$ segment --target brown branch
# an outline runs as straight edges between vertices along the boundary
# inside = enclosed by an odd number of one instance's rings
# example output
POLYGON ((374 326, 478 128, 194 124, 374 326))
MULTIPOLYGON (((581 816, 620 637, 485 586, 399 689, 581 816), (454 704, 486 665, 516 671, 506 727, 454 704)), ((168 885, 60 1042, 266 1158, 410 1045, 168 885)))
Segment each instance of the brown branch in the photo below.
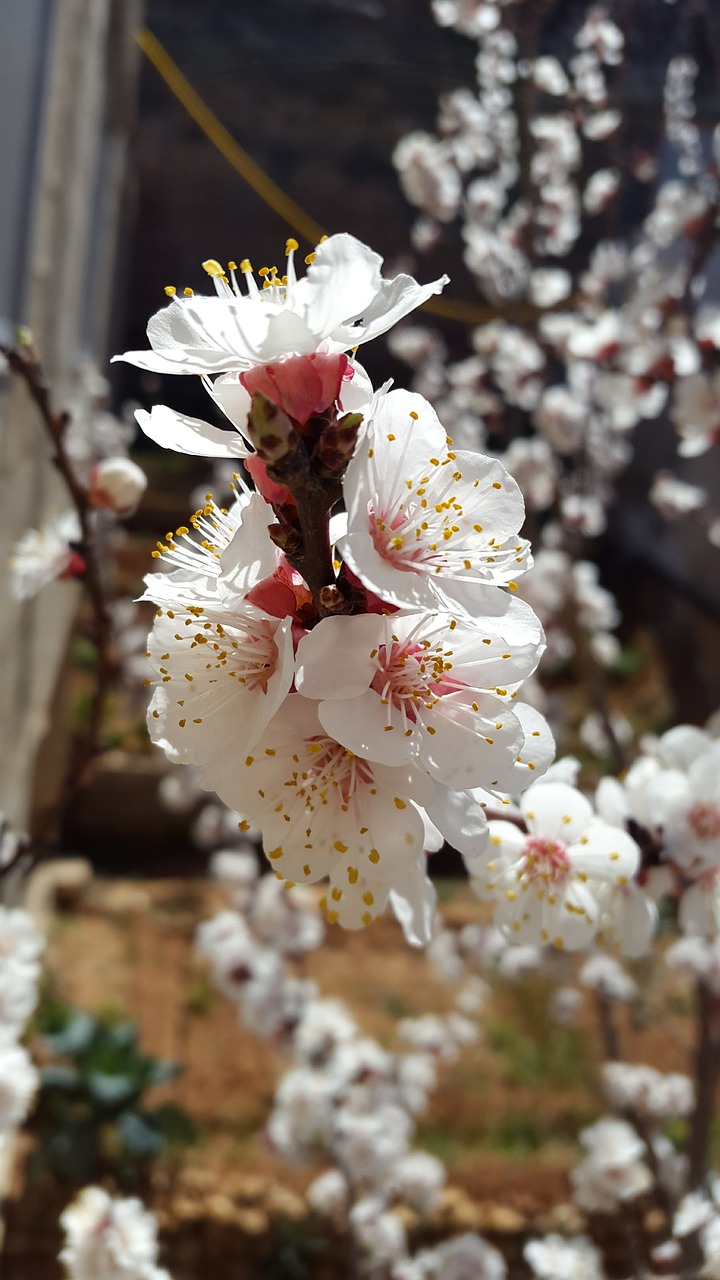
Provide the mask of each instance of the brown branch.
POLYGON ((104 705, 112 675, 111 642, 112 628, 105 595, 95 537, 90 518, 91 508, 87 491, 77 478, 65 444, 65 435, 69 419, 68 413, 56 413, 52 407, 49 387, 45 381, 38 355, 31 342, 0 348, 0 352, 6 357, 10 370, 24 381, 28 391, 38 410, 42 424, 51 442, 54 465, 62 477, 77 515, 80 529, 79 552, 84 562, 83 582, 93 614, 93 637, 96 648, 97 662, 95 680, 87 722, 81 736, 77 738, 58 802, 52 838, 56 838, 62 819, 84 783, 87 767, 98 752, 104 705))

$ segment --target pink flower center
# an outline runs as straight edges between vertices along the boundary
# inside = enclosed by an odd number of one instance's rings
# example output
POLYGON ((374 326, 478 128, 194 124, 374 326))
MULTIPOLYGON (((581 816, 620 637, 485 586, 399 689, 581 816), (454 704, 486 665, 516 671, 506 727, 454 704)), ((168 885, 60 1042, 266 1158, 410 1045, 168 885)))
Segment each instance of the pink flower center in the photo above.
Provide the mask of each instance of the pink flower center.
MULTIPOLYGON (((243 622, 243 634, 237 629, 238 639, 233 645, 233 639, 215 628, 227 647, 218 654, 215 666, 219 668, 229 664, 229 669, 239 684, 250 690, 261 689, 263 693, 267 693, 269 679, 274 674, 278 660, 278 650, 274 635, 275 627, 270 621, 263 619, 245 618, 243 622)), ((219 647, 213 643, 213 649, 219 647)))
POLYGON ((538 836, 529 835, 526 839, 523 854, 522 877, 527 881, 541 879, 547 883, 558 883, 564 881, 569 874, 571 865, 566 850, 566 846, 561 842, 538 836))
POLYGON ((291 780, 296 787, 298 795, 304 800, 310 810, 328 804, 328 793, 336 792, 343 803, 347 805, 352 799, 358 787, 373 783, 374 777, 371 764, 342 747, 336 740, 318 735, 307 741, 305 766, 300 772, 294 771, 291 780))
POLYGON ((714 805, 697 802, 690 810, 687 817, 688 825, 695 836, 699 839, 716 839, 720 837, 720 809, 714 805))
POLYGON ((433 708, 442 696, 466 687, 449 675, 452 665, 447 652, 440 646, 409 639, 381 646, 375 656, 377 670, 370 686, 380 695, 383 701, 402 712, 407 721, 414 723, 418 718, 418 712, 423 704, 428 710, 433 708))

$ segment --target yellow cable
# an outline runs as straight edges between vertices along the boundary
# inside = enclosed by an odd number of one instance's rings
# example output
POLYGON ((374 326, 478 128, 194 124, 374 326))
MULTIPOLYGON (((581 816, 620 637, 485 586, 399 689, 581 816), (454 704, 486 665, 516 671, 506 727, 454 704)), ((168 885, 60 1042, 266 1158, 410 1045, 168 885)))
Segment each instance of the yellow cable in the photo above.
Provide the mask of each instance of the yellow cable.
POLYGON ((292 229, 304 237, 314 246, 326 232, 284 193, 236 141, 202 100, 153 34, 145 28, 136 34, 137 43, 164 81, 198 125, 223 156, 261 198, 283 218, 292 229))
MULTIPOLYGON (((196 92, 159 41, 146 27, 137 32, 135 38, 140 48, 171 91, 214 146, 265 203, 283 218, 291 229, 315 245, 326 232, 289 197, 277 185, 236 141, 196 92)), ((497 314, 493 309, 443 296, 427 300, 422 309, 442 317, 470 324, 486 323, 497 314)))

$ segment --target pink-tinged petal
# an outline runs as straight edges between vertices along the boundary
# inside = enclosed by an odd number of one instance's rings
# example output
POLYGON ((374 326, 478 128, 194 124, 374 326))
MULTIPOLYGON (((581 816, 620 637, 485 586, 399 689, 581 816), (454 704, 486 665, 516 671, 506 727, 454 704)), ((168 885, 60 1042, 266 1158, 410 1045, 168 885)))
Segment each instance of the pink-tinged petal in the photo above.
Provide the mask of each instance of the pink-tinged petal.
POLYGON ((360 615, 353 617, 330 617, 322 620, 298 645, 296 667, 296 686, 298 691, 306 697, 319 700, 354 699, 367 690, 375 673, 375 664, 371 654, 380 644, 385 632, 385 620, 375 615, 360 615))
POLYGON ((266 462, 257 454, 252 454, 244 460, 244 465, 254 484, 256 489, 267 502, 277 507, 285 506, 289 504, 294 506, 295 502, 289 490, 273 481, 268 474, 266 462))
POLYGON ((245 598, 247 602, 254 605, 275 617, 292 617, 296 614, 297 603, 295 594, 291 587, 282 579, 277 570, 262 580, 246 594, 245 598))
POLYGON ((247 749, 257 741, 290 690, 293 671, 293 650, 290 620, 265 619, 257 610, 248 609, 230 619, 216 609, 204 615, 210 629, 197 630, 203 623, 176 603, 175 610, 157 616, 149 640, 150 663, 164 697, 153 699, 148 718, 151 737, 166 748, 170 744, 173 759, 211 769, 218 758, 235 755, 239 732, 247 749), (201 646, 195 638, 198 633, 205 639, 201 646))
POLYGON ((151 411, 137 410, 135 416, 144 433, 153 441, 163 447, 187 454, 206 457, 244 458, 248 453, 248 447, 235 431, 223 430, 196 418, 178 413, 166 406, 155 406, 151 411))
POLYGON ((250 395, 260 392, 299 424, 305 424, 311 416, 323 413, 333 406, 338 398, 342 381, 349 365, 348 357, 343 353, 312 353, 299 356, 291 356, 268 365, 258 366, 240 375, 242 383, 250 395))
POLYGON ((593 818, 592 804, 579 792, 563 783, 541 782, 530 787, 525 793, 521 801, 521 809, 531 833, 550 840, 560 841, 564 844, 572 843, 584 834, 593 818))
POLYGON ((401 574, 383 557, 377 552, 369 533, 351 531, 338 541, 337 550, 348 567, 365 587, 389 604, 399 607, 405 606, 432 611, 438 607, 438 600, 427 578, 423 575, 413 573, 401 574))
MULTIPOLYGON (((579 839, 575 838, 569 842, 568 856, 574 870, 584 872, 593 878, 624 885, 634 876, 640 864, 640 851, 634 840, 624 831, 596 820, 587 827, 579 839)), ((552 784, 544 784, 549 788, 552 784)))
POLYGON ((220 597, 226 608, 232 608, 235 603, 242 601, 250 590, 273 572, 277 564, 279 552, 268 536, 268 526, 275 521, 272 509, 259 494, 252 494, 243 511, 240 525, 231 541, 220 556, 220 573, 217 584, 220 597))
MULTIPOLYGON (((365 428, 344 480, 344 496, 349 518, 348 533, 340 548, 355 574, 373 590, 398 606, 484 611, 487 587, 515 586, 515 578, 530 566, 528 544, 516 535, 525 515, 520 489, 498 460, 474 454, 452 452, 435 415, 422 398, 395 391, 378 404, 365 428)), ((487 610, 491 613, 503 612, 500 606, 487 610)))

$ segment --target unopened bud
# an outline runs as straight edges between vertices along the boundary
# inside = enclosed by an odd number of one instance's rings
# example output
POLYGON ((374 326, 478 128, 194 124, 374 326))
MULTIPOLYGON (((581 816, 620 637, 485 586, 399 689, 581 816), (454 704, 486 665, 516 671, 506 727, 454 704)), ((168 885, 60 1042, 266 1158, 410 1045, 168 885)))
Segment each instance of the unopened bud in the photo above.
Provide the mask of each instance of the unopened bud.
POLYGON ((288 556, 293 556, 298 553, 302 545, 302 537, 300 531, 286 524, 274 523, 268 527, 269 537, 276 546, 288 556))
POLYGON ((286 459, 294 453, 298 446, 298 439, 290 418, 261 392, 257 391, 253 394, 251 407, 248 417, 248 431, 251 441, 260 457, 270 466, 286 459))
POLYGON ((20 347, 31 348, 34 344, 34 339, 32 331, 28 326, 22 325, 18 325, 15 330, 15 344, 20 347))
POLYGON ((363 420, 363 414, 350 412, 336 422, 329 424, 322 434, 316 446, 315 453, 316 465, 320 474, 329 477, 337 477, 343 473, 353 454, 356 444, 358 432, 363 420))
POLYGON ((327 615, 344 613, 347 607, 347 602, 336 585, 326 585, 320 589, 319 596, 319 601, 323 612, 327 615))
POLYGON ((131 514, 137 506, 147 486, 147 479, 143 470, 128 458, 119 456, 102 460, 92 467, 90 484, 88 495, 91 506, 110 508, 120 514, 131 514))

